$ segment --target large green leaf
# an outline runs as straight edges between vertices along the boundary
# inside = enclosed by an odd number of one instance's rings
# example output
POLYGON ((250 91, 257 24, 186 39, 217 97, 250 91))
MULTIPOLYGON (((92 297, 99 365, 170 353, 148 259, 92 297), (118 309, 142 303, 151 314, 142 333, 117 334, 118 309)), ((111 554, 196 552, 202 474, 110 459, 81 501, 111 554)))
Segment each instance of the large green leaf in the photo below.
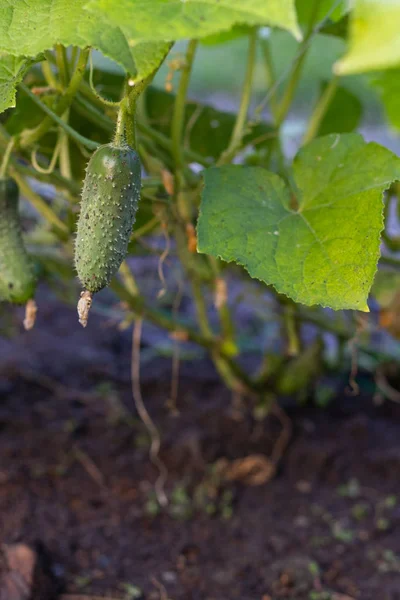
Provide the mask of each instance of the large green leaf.
POLYGON ((9 108, 15 106, 16 91, 16 87, 22 80, 25 74, 32 64, 32 60, 24 57, 19 57, 6 55, 2 55, 0 58, 0 113, 9 108))
POLYGON ((392 67, 400 64, 400 0, 355 0, 353 13, 350 23, 350 43, 348 53, 334 66, 337 74, 347 74, 392 67))
POLYGON ((146 77, 159 65, 168 50, 169 45, 163 42, 151 43, 139 43, 130 39, 129 43, 119 26, 113 26, 99 14, 93 15, 84 9, 85 0, 8 0, 0 4, 0 51, 16 55, 35 56, 40 52, 51 48, 57 43, 81 47, 92 46, 120 64, 131 74, 138 77, 146 77))
POLYGON ((86 7, 97 15, 100 13, 115 25, 121 27, 129 39, 138 40, 149 40, 170 41, 188 38, 201 38, 221 31, 228 30, 236 23, 241 23, 253 25, 263 25, 278 26, 290 31, 298 38, 302 36, 297 24, 296 13, 293 0, 139 0, 88 0, 86 7))
POLYGON ((334 135, 316 139, 298 153, 293 165, 293 178, 296 188, 293 194, 280 177, 261 168, 232 165, 206 170, 198 228, 198 250, 243 265, 253 277, 272 285, 280 292, 299 302, 309 305, 318 304, 336 309, 352 309, 368 310, 366 301, 374 276, 379 256, 380 233, 383 227, 382 194, 392 181, 400 178, 400 159, 386 149, 374 143, 366 144, 359 134, 334 135))

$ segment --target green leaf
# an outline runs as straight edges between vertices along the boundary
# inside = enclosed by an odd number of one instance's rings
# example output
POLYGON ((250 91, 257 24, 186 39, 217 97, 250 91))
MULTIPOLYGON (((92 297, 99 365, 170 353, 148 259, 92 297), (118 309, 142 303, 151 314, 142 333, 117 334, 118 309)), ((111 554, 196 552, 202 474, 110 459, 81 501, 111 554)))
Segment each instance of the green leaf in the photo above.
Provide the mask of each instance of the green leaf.
POLYGON ((350 24, 350 41, 348 53, 335 65, 335 72, 340 75, 363 72, 391 67, 400 64, 400 0, 355 0, 354 8, 350 24))
MULTIPOLYGON (((362 105, 359 99, 353 94, 343 87, 338 87, 336 92, 321 123, 318 133, 318 137, 332 133, 347 133, 356 130, 360 122, 362 115, 362 105)), ((327 87, 325 83, 323 87, 327 87)))
POLYGON ((400 131, 400 69, 393 69, 391 70, 387 70, 375 76, 371 81, 372 86, 377 89, 378 93, 383 104, 386 116, 389 123, 395 130, 400 131))
POLYGON ((147 40, 170 41, 189 38, 200 38, 231 29, 234 24, 265 25, 276 26, 289 30, 296 38, 301 38, 301 33, 298 27, 294 4, 294 0, 224 0, 185 0, 123 0, 90 0, 85 6, 97 15, 101 14, 114 25, 121 27, 129 40, 147 40))
POLYGON ((84 9, 85 0, 19 0, 8 0, 5 6, 0 5, 0 51, 15 55, 35 56, 42 51, 50 49, 58 42, 66 46, 73 45, 83 48, 89 45, 99 50, 106 56, 116 61, 135 77, 143 78, 150 74, 162 61, 169 48, 167 43, 129 43, 119 26, 113 26, 99 14, 95 16, 84 9))
POLYGON ((374 276, 379 256, 380 234, 383 227, 383 213, 382 194, 392 181, 400 178, 400 159, 386 149, 375 143, 366 144, 359 134, 328 135, 315 140, 299 152, 293 164, 293 177, 296 187, 296 197, 292 194, 284 181, 276 175, 261 168, 231 165, 207 170, 198 225, 198 250, 243 265, 251 276, 274 286, 278 292, 285 294, 294 300, 309 305, 319 304, 336 309, 352 308, 367 311, 367 298, 374 276))
POLYGON ((24 57, 18 57, 6 55, 2 55, 0 58, 0 113, 9 108, 15 106, 16 94, 16 87, 22 80, 24 76, 31 66, 35 61, 24 57))

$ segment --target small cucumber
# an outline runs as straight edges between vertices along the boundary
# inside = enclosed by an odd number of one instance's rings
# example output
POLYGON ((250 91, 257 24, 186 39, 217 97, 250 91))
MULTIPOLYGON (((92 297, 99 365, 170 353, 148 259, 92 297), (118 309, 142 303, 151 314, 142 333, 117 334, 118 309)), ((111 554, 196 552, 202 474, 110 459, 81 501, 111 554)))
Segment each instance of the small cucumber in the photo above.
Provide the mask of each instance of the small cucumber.
POLYGON ((92 156, 87 166, 82 195, 81 210, 78 222, 75 249, 75 265, 80 280, 84 288, 93 295, 109 284, 110 280, 118 270, 127 253, 127 249, 139 202, 141 183, 141 168, 138 154, 127 145, 117 146, 111 143, 99 147, 92 156))
POLYGON ((33 265, 29 256, 26 251, 23 241, 18 209, 19 190, 15 181, 10 178, 0 179, 0 300, 23 304, 33 297, 36 286, 36 280, 33 265))

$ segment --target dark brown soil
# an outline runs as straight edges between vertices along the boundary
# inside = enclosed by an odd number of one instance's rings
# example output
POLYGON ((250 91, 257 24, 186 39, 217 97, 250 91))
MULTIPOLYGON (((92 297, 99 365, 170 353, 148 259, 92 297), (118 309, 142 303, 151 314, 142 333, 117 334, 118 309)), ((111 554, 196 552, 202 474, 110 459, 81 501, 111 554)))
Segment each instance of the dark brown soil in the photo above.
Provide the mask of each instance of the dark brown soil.
MULTIPOLYGON (((150 358, 143 365, 143 397, 164 438, 161 455, 169 471, 165 487, 170 505, 161 511, 153 487, 158 474, 148 458, 148 437, 134 410, 129 380, 130 331, 119 332, 102 318, 93 316, 86 332, 75 326, 75 312, 50 305, 41 313, 36 329, 11 340, 0 339, 0 542, 9 544, 20 542, 42 547, 62 593, 130 599, 213 600, 329 599, 400 600, 400 407, 388 404, 375 408, 367 393, 355 398, 344 393, 325 411, 310 407, 287 409, 293 424, 293 439, 273 479, 259 486, 251 486, 245 473, 239 481, 226 481, 219 468, 222 458, 231 461, 256 454, 270 456, 281 429, 275 416, 257 424, 249 411, 233 408, 231 394, 221 386, 206 360, 182 364, 177 415, 166 406, 170 393, 170 359, 150 358)), ((153 330, 144 330, 144 355, 153 330)))

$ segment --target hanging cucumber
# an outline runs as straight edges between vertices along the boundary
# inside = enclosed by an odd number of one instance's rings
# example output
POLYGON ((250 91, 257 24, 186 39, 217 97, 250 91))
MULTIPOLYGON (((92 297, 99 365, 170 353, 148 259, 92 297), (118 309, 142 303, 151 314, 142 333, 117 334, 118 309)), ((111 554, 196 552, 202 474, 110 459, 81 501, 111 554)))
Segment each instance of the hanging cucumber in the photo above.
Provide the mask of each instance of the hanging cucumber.
POLYGON ((88 311, 90 307, 92 295, 107 286, 126 256, 128 245, 136 215, 140 196, 141 180, 141 168, 138 154, 125 143, 117 144, 111 143, 99 147, 92 156, 87 166, 82 195, 81 211, 78 222, 75 249, 75 265, 80 280, 86 291, 82 294, 81 302, 78 308, 81 325, 86 326, 88 311))
POLYGON ((0 178, 0 299, 20 304, 24 304, 33 297, 37 285, 32 262, 24 247, 18 209, 19 190, 15 181, 10 178, 0 178))

